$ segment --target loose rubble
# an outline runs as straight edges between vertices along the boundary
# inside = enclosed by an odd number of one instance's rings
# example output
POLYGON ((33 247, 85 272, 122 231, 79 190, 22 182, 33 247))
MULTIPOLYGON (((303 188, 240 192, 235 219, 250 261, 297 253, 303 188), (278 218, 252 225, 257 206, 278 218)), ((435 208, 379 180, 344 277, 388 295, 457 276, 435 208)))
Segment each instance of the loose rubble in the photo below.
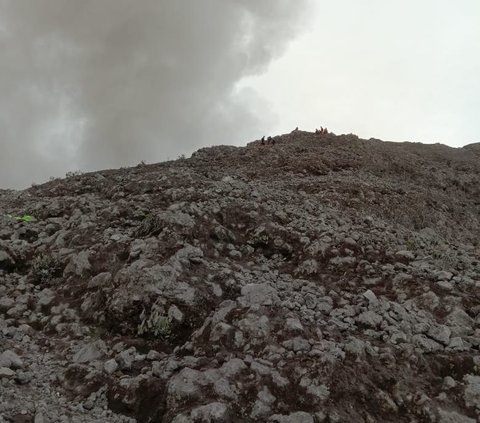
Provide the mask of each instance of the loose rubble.
POLYGON ((189 159, 125 169, 101 171, 48 182, 23 191, 0 190, 0 423, 7 422, 161 422, 189 423, 268 422, 285 423, 376 422, 480 423, 480 152, 478 144, 456 149, 444 146, 362 140, 354 135, 322 136, 298 131, 275 139, 275 145, 263 146, 257 141, 243 148, 224 146, 201 149, 189 159), (30 223, 9 219, 7 214, 30 214, 36 218, 30 223))

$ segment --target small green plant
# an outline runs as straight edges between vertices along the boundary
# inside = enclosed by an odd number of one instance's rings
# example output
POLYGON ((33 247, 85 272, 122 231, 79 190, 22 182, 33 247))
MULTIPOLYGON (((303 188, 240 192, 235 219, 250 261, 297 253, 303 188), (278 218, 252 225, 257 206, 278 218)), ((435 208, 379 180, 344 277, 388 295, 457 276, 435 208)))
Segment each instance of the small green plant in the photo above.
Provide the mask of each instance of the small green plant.
POLYGON ((415 249, 416 248, 416 244, 415 240, 411 239, 408 239, 404 241, 406 248, 411 251, 415 249))
POLYGON ((139 336, 146 334, 154 335, 156 337, 167 338, 171 335, 172 331, 172 321, 170 317, 163 314, 163 310, 153 307, 148 318, 145 315, 145 309, 142 313, 142 322, 138 325, 137 332, 139 336))
POLYGON ((14 219, 18 221, 28 222, 32 222, 34 219, 34 217, 30 215, 16 216, 11 215, 7 215, 9 218, 14 219))
POLYGON ((61 276, 62 268, 60 262, 53 256, 43 253, 33 258, 32 263, 32 277, 35 282, 44 284, 49 282, 56 277, 61 276))

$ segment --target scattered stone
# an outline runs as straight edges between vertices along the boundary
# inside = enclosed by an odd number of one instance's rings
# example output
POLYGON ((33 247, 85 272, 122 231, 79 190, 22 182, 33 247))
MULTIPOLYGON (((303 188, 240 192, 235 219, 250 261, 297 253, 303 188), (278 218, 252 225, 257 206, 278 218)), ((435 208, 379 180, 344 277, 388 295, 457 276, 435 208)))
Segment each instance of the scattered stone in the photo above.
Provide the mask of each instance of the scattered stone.
POLYGON ((53 301, 55 297, 55 294, 51 289, 45 288, 38 295, 38 299, 37 304, 42 307, 48 307, 53 301))
POLYGON ((372 328, 377 328, 383 320, 382 316, 377 313, 373 311, 365 311, 358 316, 357 321, 361 324, 365 325, 372 328))
POLYGON ((250 414, 251 419, 263 419, 267 417, 271 412, 271 407, 276 400, 276 399, 270 392, 265 385, 262 390, 258 393, 257 398, 258 398, 254 405, 250 414))
POLYGON ((5 378, 9 379, 14 377, 15 375, 15 371, 11 370, 10 368, 4 367, 0 367, 0 379, 5 378))
POLYGON ((305 339, 300 337, 295 337, 295 338, 283 342, 282 345, 288 350, 290 350, 296 352, 304 351, 308 351, 312 348, 311 347, 310 343, 305 339))
POLYGON ((300 412, 295 412, 291 413, 287 416, 283 415, 273 415, 269 420, 269 421, 277 423, 314 423, 314 421, 313 417, 309 414, 305 412, 299 411, 300 412))
POLYGON ((444 325, 433 325, 435 326, 431 326, 427 333, 428 336, 437 341, 445 345, 449 345, 451 332, 450 328, 444 325))
POLYGON ((204 380, 201 373, 196 370, 188 368, 184 368, 175 376, 170 379, 167 390, 168 394, 167 401, 171 406, 197 400, 202 397, 202 387, 204 380))
POLYGON ((184 321, 184 315, 177 306, 173 305, 171 305, 168 311, 168 315, 174 322, 181 323, 184 321))
POLYGON ((453 275, 451 272, 445 271, 438 271, 440 272, 436 272, 436 277, 437 281, 448 281, 452 279, 453 275))
POLYGON ((19 385, 25 385, 31 382, 33 378, 33 373, 28 371, 27 372, 21 371, 17 371, 16 375, 15 380, 19 385))
POLYGON ((301 332, 303 331, 303 327, 299 319, 297 318, 287 318, 286 322, 286 326, 287 330, 289 330, 293 332, 301 332))
POLYGON ((279 299, 276 290, 272 287, 266 284, 249 284, 242 287, 241 293, 242 297, 239 298, 240 303, 245 306, 258 305, 272 305, 280 300, 279 299))
POLYGON ((476 407, 480 412, 480 376, 472 375, 467 375, 463 378, 465 385, 464 397, 465 403, 468 407, 476 407))
POLYGON ((103 341, 100 340, 93 342, 84 346, 74 354, 73 358, 73 362, 78 363, 88 363, 97 360, 101 359, 105 354, 106 350, 106 345, 103 341))
POLYGON ((473 326, 474 320, 462 309, 457 307, 447 316, 446 321, 447 325, 451 327, 452 332, 455 336, 466 335, 470 334, 473 330, 473 326))
POLYGON ((98 274, 91 279, 88 284, 88 288, 90 289, 106 287, 110 282, 112 278, 112 276, 110 272, 103 272, 99 274, 98 274))
POLYGON ((313 398, 315 403, 322 402, 324 402, 329 397, 330 393, 329 388, 324 385, 317 385, 313 383, 308 386, 307 387, 306 392, 313 398))
POLYGON ((454 388, 457 386, 457 382, 450 376, 446 376, 443 381, 443 383, 442 388, 448 390, 454 388))
POLYGON ((48 423, 47 419, 45 418, 43 413, 40 411, 38 412, 36 412, 34 418, 34 423, 48 423))
POLYGON ((439 418, 438 422, 441 423, 476 423, 476 420, 468 417, 464 415, 458 413, 454 411, 448 411, 440 409, 438 411, 439 418))
POLYGON ((104 369, 106 373, 111 375, 112 374, 118 369, 118 364, 115 359, 109 359, 111 360, 107 360, 104 364, 104 369))
POLYGON ((150 350, 147 354, 146 358, 151 361, 160 360, 166 356, 165 354, 154 350, 150 350))
POLYGON ((462 337, 456 336, 457 337, 452 337, 448 345, 448 350, 463 351, 468 349, 462 337))
POLYGON ((209 404, 195 408, 191 413, 191 417, 195 421, 207 423, 213 422, 218 423, 227 423, 230 421, 229 416, 229 410, 227 406, 223 403, 218 402, 214 402, 209 404))
POLYGON ((436 285, 442 289, 449 292, 453 290, 454 289, 454 285, 451 283, 447 281, 438 281, 436 285))
POLYGON ((115 359, 119 366, 122 370, 127 370, 131 368, 135 358, 136 351, 135 347, 132 347, 128 349, 121 352, 115 356, 115 359))
POLYGON ((11 298, 7 297, 3 297, 1 298, 0 299, 0 312, 4 313, 8 311, 15 303, 15 301, 11 298))
POLYGON ((402 260, 411 261, 415 260, 415 256, 413 253, 413 252, 406 250, 400 250, 402 251, 398 251, 395 253, 395 257, 399 260, 402 260))
POLYGON ((378 300, 376 296, 371 290, 368 290, 363 293, 363 296, 367 299, 370 304, 374 305, 378 304, 378 300))
POLYGON ((67 276, 70 274, 73 274, 77 276, 84 276, 91 268, 90 259, 90 255, 89 251, 81 251, 80 253, 72 255, 71 258, 64 271, 64 275, 67 276))
POLYGON ((417 334, 412 337, 412 340, 413 344, 422 350, 426 352, 435 352, 440 351, 443 349, 442 345, 433 340, 428 338, 423 334, 417 334))
POLYGON ((19 369, 23 368, 23 362, 21 358, 14 352, 10 350, 7 350, 0 354, 0 367, 6 367, 14 369, 19 369))

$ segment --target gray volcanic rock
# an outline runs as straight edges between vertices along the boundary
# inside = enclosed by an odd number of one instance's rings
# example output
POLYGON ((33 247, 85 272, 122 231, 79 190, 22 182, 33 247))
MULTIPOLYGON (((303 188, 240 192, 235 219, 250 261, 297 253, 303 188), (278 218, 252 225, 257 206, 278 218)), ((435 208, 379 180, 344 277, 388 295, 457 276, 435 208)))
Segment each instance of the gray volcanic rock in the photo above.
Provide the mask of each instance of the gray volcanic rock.
POLYGON ((275 138, 275 145, 219 146, 198 150, 190 159, 70 176, 22 191, 0 190, 0 421, 143 423, 253 422, 302 423, 335 422, 474 422, 480 418, 480 380, 480 165, 475 146, 456 150, 445 146, 363 140, 353 135, 323 136, 297 131, 275 138), (32 222, 21 222, 7 217, 27 213, 36 217, 32 222))
POLYGON ((19 369, 23 367, 23 362, 21 358, 14 352, 10 350, 7 350, 0 354, 0 366, 15 369, 19 369))
POLYGON ((76 363, 88 363, 99 359, 104 356, 106 347, 105 343, 102 341, 96 341, 96 342, 88 344, 83 347, 78 351, 77 351, 73 357, 73 361, 76 363))

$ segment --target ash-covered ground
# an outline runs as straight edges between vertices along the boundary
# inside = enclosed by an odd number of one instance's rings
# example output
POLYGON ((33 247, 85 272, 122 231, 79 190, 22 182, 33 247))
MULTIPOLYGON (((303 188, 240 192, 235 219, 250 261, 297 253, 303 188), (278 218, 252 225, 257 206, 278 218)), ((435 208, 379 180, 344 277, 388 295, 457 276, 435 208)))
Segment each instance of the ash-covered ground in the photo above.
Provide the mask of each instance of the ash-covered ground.
POLYGON ((187 423, 214 422, 341 423, 406 422, 480 423, 480 143, 457 149, 444 146, 362 140, 354 135, 319 135, 297 131, 274 139, 276 145, 262 145, 258 140, 245 147, 220 146, 198 150, 191 158, 164 163, 90 173, 56 180, 22 191, 0 190, 0 422, 132 422, 187 423), (30 223, 13 219, 25 214, 35 217, 30 223))

